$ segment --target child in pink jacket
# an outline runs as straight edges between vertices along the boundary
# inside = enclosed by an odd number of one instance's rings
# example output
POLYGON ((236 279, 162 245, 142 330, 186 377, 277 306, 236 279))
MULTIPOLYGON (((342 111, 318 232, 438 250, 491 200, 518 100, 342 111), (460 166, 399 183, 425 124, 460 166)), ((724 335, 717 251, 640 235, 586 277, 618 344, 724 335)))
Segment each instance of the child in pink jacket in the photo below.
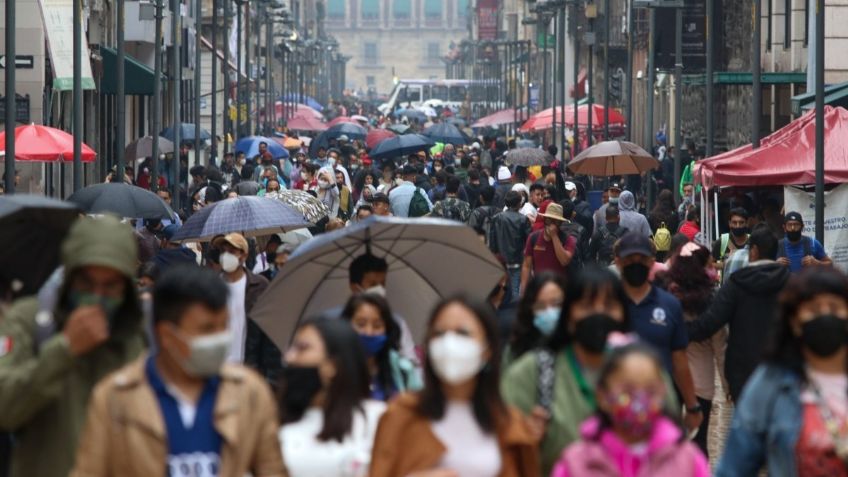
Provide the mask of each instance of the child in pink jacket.
POLYGON ((662 413, 665 390, 660 359, 653 349, 641 344, 630 344, 613 351, 601 371, 596 390, 597 413, 581 426, 581 440, 568 447, 552 472, 551 477, 708 477, 710 473, 708 463, 698 448, 684 438, 682 430, 673 420, 662 413))

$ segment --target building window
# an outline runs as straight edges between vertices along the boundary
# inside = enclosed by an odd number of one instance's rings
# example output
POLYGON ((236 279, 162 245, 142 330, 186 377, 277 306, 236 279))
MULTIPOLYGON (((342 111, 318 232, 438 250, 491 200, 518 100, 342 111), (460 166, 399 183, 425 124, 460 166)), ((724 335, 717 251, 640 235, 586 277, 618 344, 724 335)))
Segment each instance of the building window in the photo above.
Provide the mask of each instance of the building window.
POLYGON ((366 75, 366 85, 368 88, 372 88, 376 86, 376 81, 375 76, 368 75, 367 77, 366 75))
POLYGON ((772 45, 772 34, 773 12, 772 0, 767 0, 767 10, 766 15, 767 19, 766 32, 766 51, 771 51, 772 45))
POLYGON ((809 35, 810 7, 808 0, 804 0, 804 36, 803 43, 804 47, 808 46, 809 35))
POLYGON ((380 19, 380 5, 379 0, 362 0, 361 5, 361 18, 364 20, 371 20, 375 21, 380 19))
POLYGON ((344 20, 346 12, 345 0, 327 0, 327 18, 331 20, 344 20))
POLYGON ((428 64, 438 64, 441 57, 440 44, 437 42, 431 42, 427 43, 426 60, 428 64))
POLYGON ((364 53, 363 51, 364 64, 369 65, 374 65, 378 64, 378 55, 377 44, 372 42, 366 42, 364 45, 364 53))
POLYGON ((457 16, 462 17, 466 17, 468 14, 468 4, 469 4, 468 0, 457 0, 457 16))
POLYGON ((791 31, 792 7, 792 0, 784 0, 784 40, 783 45, 784 49, 789 49, 791 46, 791 40, 792 36, 791 31))
POLYGON ((442 19, 442 0, 425 0, 424 5, 424 10, 425 18, 429 20, 438 19, 442 19))
POLYGON ((393 0, 393 15, 395 19, 405 20, 410 18, 411 14, 411 0, 393 0))

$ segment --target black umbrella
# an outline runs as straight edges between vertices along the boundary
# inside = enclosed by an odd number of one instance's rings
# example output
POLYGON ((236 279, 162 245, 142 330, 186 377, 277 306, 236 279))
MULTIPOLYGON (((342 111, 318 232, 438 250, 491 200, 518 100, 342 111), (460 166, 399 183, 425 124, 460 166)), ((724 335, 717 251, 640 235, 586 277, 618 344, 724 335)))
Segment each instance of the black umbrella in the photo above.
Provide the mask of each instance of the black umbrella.
POLYGON ((398 134, 406 134, 411 129, 409 125, 404 124, 400 123, 402 124, 392 124, 386 128, 398 134))
MULTIPOLYGON (((195 125, 192 123, 179 123, 181 142, 183 143, 195 141, 195 125)), ((160 133, 160 136, 165 138, 173 142, 175 138, 174 126, 172 125, 160 133)), ((200 140, 206 140, 211 139, 210 133, 204 129, 201 130, 200 140)))
POLYGON ((145 189, 125 183, 102 183, 83 188, 69 197, 68 201, 76 204, 87 213, 92 214, 112 213, 125 218, 160 219, 168 218, 172 220, 175 216, 173 211, 158 195, 145 189))
POLYGON ((435 141, 447 144, 451 144, 459 146, 465 145, 469 142, 466 136, 454 125, 445 123, 440 123, 427 128, 423 133, 423 135, 428 137, 435 141))
POLYGON ((377 145, 368 155, 373 159, 378 159, 395 157, 399 157, 427 150, 434 145, 434 141, 427 137, 417 134, 409 134, 395 137, 384 141, 377 145))
POLYGON ((339 123, 324 131, 311 142, 309 150, 311 155, 315 155, 319 147, 327 148, 331 139, 336 139, 343 135, 347 136, 349 140, 364 140, 367 135, 367 130, 363 127, 357 124, 351 123, 339 123))
POLYGON ((0 261, 3 265, 0 269, 0 291, 8 287, 18 296, 35 294, 60 263, 60 247, 70 227, 80 212, 76 205, 40 196, 29 195, 0 196, 0 261))
POLYGON ((248 237, 274 234, 309 227, 312 223, 308 223, 301 212, 279 200, 254 196, 242 196, 221 201, 205 207, 191 216, 173 237, 171 241, 208 241, 216 236, 236 232, 248 237))

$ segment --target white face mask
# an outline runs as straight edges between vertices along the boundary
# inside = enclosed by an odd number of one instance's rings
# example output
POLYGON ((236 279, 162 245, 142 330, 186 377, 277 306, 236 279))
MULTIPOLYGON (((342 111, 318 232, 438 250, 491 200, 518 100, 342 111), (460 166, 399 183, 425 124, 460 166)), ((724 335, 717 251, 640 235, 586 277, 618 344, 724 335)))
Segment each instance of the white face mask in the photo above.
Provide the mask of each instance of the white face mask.
POLYGON ((322 189, 326 189, 330 187, 330 182, 322 179, 320 179, 316 182, 318 182, 318 186, 322 189))
POLYGON ((243 166, 246 164, 246 159, 240 159, 239 162, 240 165, 243 166))
POLYGON ((333 166, 336 164, 336 159, 333 157, 329 157, 328 160, 328 165, 332 167, 333 166))
POLYGON ((222 268, 224 272, 231 273, 237 270, 240 265, 240 261, 237 256, 229 252, 221 253, 220 259, 220 263, 222 268))
POLYGON ((178 361, 186 373, 195 377, 210 377, 218 374, 226 358, 231 342, 231 334, 228 330, 214 334, 195 337, 187 341, 191 352, 189 357, 178 361))
POLYGON ((384 286, 380 285, 376 285, 366 289, 364 289, 362 293, 376 295, 385 298, 386 294, 386 290, 384 286))
POLYGON ((301 179, 305 182, 308 180, 308 176, 306 172, 301 172, 300 175, 301 179))
POLYGON ((439 378, 449 384, 463 384, 478 374, 485 364, 482 357, 483 350, 480 344, 472 338, 453 332, 448 332, 430 341, 428 349, 428 357, 435 373, 439 378))

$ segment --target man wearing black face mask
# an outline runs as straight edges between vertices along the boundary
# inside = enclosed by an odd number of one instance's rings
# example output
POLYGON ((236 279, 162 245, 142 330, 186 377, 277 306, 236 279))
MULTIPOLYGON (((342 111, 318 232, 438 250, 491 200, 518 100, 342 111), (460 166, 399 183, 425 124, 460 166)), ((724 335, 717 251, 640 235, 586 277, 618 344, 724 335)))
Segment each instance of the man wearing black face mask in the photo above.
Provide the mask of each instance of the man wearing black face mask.
POLYGON ((655 252, 649 238, 639 233, 629 232, 620 239, 615 250, 615 263, 623 279, 624 289, 629 298, 628 305, 632 328, 643 341, 655 347, 662 357, 666 370, 672 377, 686 407, 685 426, 690 431, 698 428, 703 418, 703 414, 695 393, 694 384, 688 362, 686 351, 689 342, 680 303, 675 297, 650 283, 648 277, 655 260, 655 252))
POLYGON ((731 257, 735 251, 740 250, 746 247, 748 241, 749 233, 747 225, 748 221, 748 213, 743 207, 735 207, 729 211, 729 218, 728 223, 730 232, 722 234, 719 239, 714 241, 712 245, 712 256, 716 263, 717 269, 724 270, 724 266, 727 258, 731 257))
POLYGON ((822 245, 814 238, 802 235, 804 227, 803 217, 797 212, 788 212, 785 217, 784 224, 785 238, 780 240, 778 247, 777 262, 788 267, 792 273, 797 273, 804 267, 816 265, 832 266, 832 261, 826 254, 822 245))

